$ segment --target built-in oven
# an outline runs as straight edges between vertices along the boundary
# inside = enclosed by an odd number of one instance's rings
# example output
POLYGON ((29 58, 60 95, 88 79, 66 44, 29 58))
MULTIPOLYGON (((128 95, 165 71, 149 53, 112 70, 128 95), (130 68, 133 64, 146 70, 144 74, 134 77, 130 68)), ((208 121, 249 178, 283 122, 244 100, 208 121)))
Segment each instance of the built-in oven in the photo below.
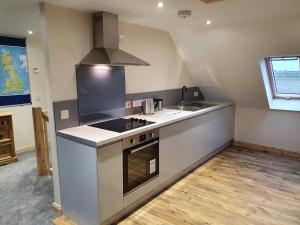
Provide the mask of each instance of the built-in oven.
POLYGON ((159 176, 159 134, 158 130, 153 130, 127 138, 123 139, 123 186, 124 196, 131 192, 148 182, 155 178, 159 176))

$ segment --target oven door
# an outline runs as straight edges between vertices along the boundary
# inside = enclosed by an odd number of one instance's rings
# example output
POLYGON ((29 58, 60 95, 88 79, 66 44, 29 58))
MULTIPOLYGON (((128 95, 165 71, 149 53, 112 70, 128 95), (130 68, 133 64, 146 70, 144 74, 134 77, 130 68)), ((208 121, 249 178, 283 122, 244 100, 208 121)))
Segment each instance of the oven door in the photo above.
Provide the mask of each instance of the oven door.
POLYGON ((123 187, 124 195, 128 194, 131 191, 137 188, 155 177, 159 175, 159 138, 143 143, 131 148, 123 150, 123 187))

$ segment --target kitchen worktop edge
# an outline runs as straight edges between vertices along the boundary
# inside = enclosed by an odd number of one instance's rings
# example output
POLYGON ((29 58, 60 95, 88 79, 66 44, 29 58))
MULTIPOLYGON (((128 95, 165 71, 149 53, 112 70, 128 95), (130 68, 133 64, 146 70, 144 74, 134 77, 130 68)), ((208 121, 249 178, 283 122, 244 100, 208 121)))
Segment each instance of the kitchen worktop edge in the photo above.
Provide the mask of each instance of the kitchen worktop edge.
POLYGON ((102 129, 100 129, 88 126, 87 125, 75 127, 62 130, 56 132, 58 137, 61 137, 85 145, 97 148, 117 141, 121 141, 122 139, 133 135, 151 130, 156 129, 169 125, 191 118, 204 114, 227 107, 234 105, 234 102, 227 102, 223 103, 216 103, 217 105, 212 107, 192 112, 175 110, 169 109, 165 109, 152 115, 134 115, 128 116, 143 119, 147 119, 156 123, 121 133, 114 132, 102 129), (169 119, 167 113, 175 115, 173 116, 169 116, 169 119))

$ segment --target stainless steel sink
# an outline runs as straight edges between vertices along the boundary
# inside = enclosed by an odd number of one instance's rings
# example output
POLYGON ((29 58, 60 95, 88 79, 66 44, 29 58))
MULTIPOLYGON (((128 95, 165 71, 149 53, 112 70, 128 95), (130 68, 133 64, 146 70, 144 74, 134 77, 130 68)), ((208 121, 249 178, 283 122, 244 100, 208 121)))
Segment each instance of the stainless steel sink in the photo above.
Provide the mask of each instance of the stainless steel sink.
POLYGON ((184 111, 196 111, 200 109, 198 107, 186 106, 180 105, 176 105, 174 106, 168 107, 168 109, 172 109, 184 111))
POLYGON ((188 102, 184 103, 177 105, 169 107, 168 108, 168 109, 172 109, 184 111, 196 111, 211 107, 216 106, 216 104, 205 103, 197 102, 188 102))
POLYGON ((216 104, 209 103, 197 102, 187 102, 182 104, 185 106, 195 107, 202 108, 207 108, 212 107, 218 105, 216 104))

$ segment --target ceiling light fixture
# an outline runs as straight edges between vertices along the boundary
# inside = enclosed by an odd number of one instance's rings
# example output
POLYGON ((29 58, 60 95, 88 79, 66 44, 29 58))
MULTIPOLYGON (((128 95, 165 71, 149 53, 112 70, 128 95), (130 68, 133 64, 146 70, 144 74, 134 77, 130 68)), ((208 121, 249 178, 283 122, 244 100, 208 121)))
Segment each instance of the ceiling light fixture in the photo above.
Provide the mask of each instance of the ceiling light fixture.
POLYGON ((31 35, 33 34, 33 31, 32 30, 28 30, 28 34, 31 35))
POLYGON ((207 20, 206 22, 206 26, 207 24, 208 26, 212 24, 211 20, 207 20))
POLYGON ((192 11, 190 10, 181 10, 177 12, 178 17, 183 19, 187 19, 187 18, 191 17, 192 13, 192 11))
POLYGON ((162 1, 158 1, 157 4, 158 9, 159 8, 163 8, 165 5, 166 4, 162 1))

